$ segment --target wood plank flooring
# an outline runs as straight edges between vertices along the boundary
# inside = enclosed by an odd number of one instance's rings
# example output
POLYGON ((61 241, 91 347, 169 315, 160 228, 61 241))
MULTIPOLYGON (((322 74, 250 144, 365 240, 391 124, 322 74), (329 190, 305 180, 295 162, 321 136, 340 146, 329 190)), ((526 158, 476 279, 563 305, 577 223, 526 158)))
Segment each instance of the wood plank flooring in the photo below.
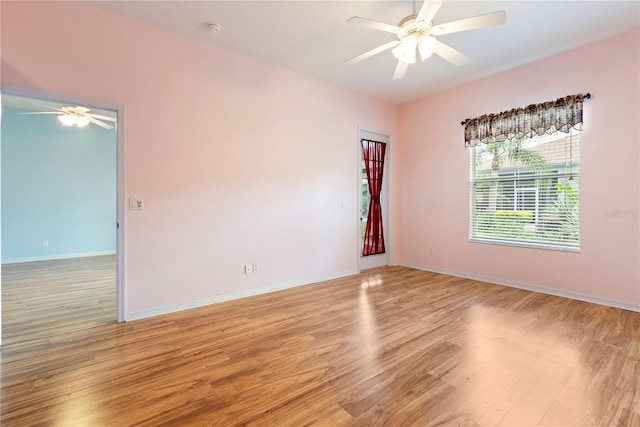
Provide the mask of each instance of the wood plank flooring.
POLYGON ((115 255, 100 256, 11 264, 2 265, 2 330, 3 344, 7 345, 44 338, 115 321, 115 255))
POLYGON ((1 426, 304 426, 422 426, 453 425, 486 426, 640 426, 640 313, 400 267, 386 267, 345 278, 123 324, 109 324, 31 342, 6 346, 1 351, 1 426))

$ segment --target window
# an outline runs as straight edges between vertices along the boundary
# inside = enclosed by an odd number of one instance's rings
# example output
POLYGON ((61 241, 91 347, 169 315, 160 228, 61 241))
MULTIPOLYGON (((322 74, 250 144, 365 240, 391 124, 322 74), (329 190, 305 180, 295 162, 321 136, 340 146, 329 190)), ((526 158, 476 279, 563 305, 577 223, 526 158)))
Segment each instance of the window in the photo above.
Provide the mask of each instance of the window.
POLYGON ((529 136, 471 146, 469 150, 470 191, 470 241, 578 251, 580 247, 579 196, 580 156, 580 131, 573 128, 568 133, 562 132, 529 136))
POLYGON ((366 228, 369 209, 370 202, 371 198, 368 186, 368 181, 366 172, 366 168, 363 161, 361 184, 362 199, 361 210, 361 235, 363 242, 366 234, 366 228))

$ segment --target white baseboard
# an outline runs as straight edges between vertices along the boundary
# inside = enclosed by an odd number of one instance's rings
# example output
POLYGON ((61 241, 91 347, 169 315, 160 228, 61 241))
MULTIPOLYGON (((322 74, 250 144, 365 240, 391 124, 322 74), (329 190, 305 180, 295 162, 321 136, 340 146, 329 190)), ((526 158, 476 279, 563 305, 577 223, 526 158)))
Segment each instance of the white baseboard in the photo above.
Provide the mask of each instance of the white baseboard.
POLYGON ((76 258, 97 256, 110 255, 116 254, 115 249, 110 251, 104 251, 90 252, 67 254, 52 255, 35 257, 20 258, 8 259, 3 259, 1 263, 2 265, 7 264, 24 263, 28 262, 43 261, 76 258))
POLYGON ((556 296, 619 308, 637 312, 640 312, 640 305, 614 300, 601 298, 596 296, 544 287, 531 285, 517 282, 513 282, 461 272, 442 269, 410 263, 401 263, 397 265, 421 270, 463 278, 485 282, 493 284, 516 288, 556 296))
POLYGON ((330 274, 312 277, 306 279, 276 284, 264 287, 215 296, 173 305, 131 312, 126 314, 125 321, 133 321, 200 307, 223 302, 272 292, 311 284, 358 274, 358 271, 354 269, 330 274))

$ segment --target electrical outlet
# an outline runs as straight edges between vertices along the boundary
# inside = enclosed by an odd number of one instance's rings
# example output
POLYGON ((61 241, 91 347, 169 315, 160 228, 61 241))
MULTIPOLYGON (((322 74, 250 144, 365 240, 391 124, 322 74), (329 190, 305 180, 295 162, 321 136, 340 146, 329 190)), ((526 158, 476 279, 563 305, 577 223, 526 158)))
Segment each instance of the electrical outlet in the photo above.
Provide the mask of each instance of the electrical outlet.
POLYGON ((132 198, 130 198, 130 204, 129 209, 132 210, 143 210, 144 208, 144 199, 132 198))
POLYGON ((49 245, 49 244, 48 240, 43 240, 42 242, 42 246, 44 247, 48 247, 49 245))
POLYGON ((257 263, 253 263, 252 265, 252 269, 253 273, 257 273, 258 271, 258 265, 257 263))
POLYGON ((245 264, 244 269, 244 273, 245 275, 253 273, 253 264, 245 264))

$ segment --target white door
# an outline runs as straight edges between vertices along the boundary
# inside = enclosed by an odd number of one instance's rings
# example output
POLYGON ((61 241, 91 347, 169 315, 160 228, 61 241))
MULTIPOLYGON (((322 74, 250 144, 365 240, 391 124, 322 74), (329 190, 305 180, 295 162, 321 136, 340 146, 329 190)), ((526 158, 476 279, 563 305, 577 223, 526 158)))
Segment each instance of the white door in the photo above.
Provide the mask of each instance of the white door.
POLYGON ((388 193, 388 184, 389 156, 390 148, 388 135, 360 129, 358 141, 359 151, 359 168, 358 175, 359 179, 358 184, 360 224, 359 231, 359 269, 361 270, 388 265, 389 261, 389 245, 388 210, 386 201, 388 193), (381 196, 383 235, 385 243, 385 253, 364 256, 363 253, 364 240, 370 199, 370 193, 368 184, 366 171, 363 159, 362 139, 379 142, 386 143, 386 149, 381 196))

